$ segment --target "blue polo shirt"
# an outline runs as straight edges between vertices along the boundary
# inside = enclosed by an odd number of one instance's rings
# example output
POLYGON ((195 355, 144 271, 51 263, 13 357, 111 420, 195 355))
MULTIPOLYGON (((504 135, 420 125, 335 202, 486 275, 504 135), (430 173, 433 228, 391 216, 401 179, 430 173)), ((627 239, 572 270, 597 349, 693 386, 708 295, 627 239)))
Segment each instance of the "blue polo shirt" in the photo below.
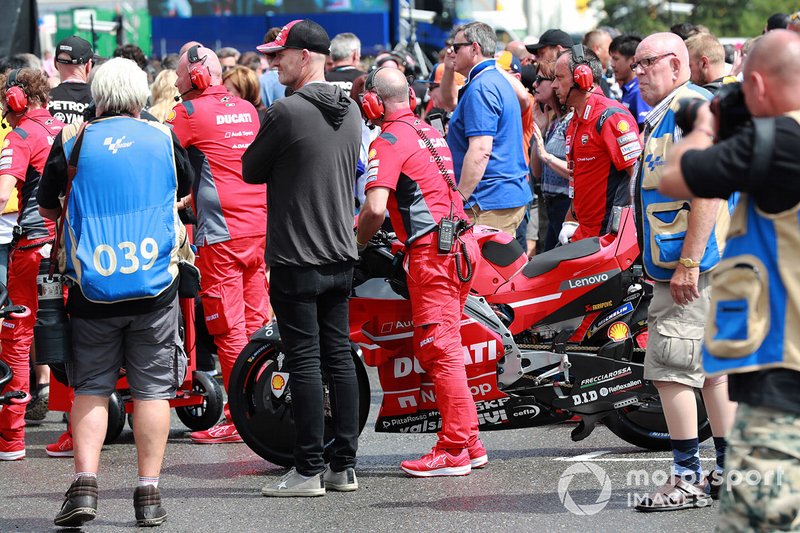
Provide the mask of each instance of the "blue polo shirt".
POLYGON ((477 205, 482 210, 506 209, 527 205, 532 199, 530 187, 527 182, 528 168, 525 161, 521 140, 523 133, 519 102, 511 85, 495 67, 495 59, 489 59, 474 66, 470 72, 465 85, 460 91, 458 104, 450 120, 447 141, 452 153, 456 177, 460 180, 463 162, 469 145, 469 138, 487 135, 493 137, 492 153, 483 177, 468 200, 467 206, 477 205))
POLYGON ((646 116, 652 108, 641 98, 638 78, 634 77, 632 81, 622 86, 622 96, 620 101, 625 105, 636 120, 641 130, 646 116))

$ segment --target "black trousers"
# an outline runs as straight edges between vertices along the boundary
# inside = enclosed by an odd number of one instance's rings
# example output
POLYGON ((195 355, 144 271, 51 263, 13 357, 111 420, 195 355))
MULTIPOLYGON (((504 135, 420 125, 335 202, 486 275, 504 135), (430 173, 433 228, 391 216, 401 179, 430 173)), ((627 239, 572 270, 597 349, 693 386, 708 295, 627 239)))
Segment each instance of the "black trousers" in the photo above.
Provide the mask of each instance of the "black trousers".
POLYGON ((330 462, 332 470, 339 471, 355 466, 359 425, 359 404, 358 385, 350 349, 348 301, 352 286, 353 266, 352 261, 325 265, 301 267, 293 266, 271 266, 270 299, 276 316, 285 351, 296 431, 294 457, 296 470, 303 475, 310 476, 324 471, 324 422, 322 372, 327 373, 331 408, 334 421, 334 439, 330 447, 330 462))

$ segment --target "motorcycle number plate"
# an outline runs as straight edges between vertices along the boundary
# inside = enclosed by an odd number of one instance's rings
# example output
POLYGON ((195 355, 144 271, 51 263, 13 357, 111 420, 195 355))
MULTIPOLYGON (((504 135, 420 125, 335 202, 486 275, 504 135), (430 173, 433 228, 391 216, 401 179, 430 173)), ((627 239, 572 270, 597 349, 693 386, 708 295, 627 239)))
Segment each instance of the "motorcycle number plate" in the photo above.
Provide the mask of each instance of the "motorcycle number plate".
POLYGON ((285 391, 288 383, 289 377, 289 373, 279 372, 273 372, 270 382, 270 387, 273 395, 277 398, 281 398, 285 391))

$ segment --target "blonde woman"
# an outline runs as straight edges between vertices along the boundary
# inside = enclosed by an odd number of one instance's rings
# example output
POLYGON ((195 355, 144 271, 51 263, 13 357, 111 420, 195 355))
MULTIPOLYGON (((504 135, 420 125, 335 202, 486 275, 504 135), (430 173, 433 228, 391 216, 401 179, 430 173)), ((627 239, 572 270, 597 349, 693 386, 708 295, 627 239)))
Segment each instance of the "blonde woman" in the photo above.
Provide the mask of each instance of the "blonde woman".
POLYGON ((177 78, 176 71, 171 69, 164 69, 158 74, 150 88, 151 94, 151 105, 148 111, 163 123, 170 112, 176 103, 175 98, 179 93, 175 85, 177 78))
POLYGON ((222 77, 224 85, 231 94, 248 101, 255 107, 258 113, 259 119, 262 123, 266 109, 261 99, 260 83, 257 76, 253 70, 247 67, 238 65, 228 70, 223 73, 222 77))

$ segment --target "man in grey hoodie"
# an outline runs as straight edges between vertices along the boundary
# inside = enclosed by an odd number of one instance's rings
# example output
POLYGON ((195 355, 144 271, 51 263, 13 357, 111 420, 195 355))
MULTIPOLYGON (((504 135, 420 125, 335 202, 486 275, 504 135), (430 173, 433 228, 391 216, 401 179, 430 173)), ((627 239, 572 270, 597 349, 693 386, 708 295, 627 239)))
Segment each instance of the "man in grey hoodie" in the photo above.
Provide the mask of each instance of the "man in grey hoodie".
POLYGON ((244 182, 267 184, 267 238, 266 259, 271 268, 270 296, 286 354, 284 369, 289 372, 296 436, 294 451, 295 466, 276 483, 268 483, 262 490, 263 496, 322 496, 326 490, 353 491, 358 487, 354 471, 359 430, 359 401, 355 367, 350 353, 348 303, 357 251, 353 231, 353 184, 361 140, 361 116, 357 104, 338 87, 325 82, 324 66, 331 42, 323 27, 309 20, 296 20, 286 25, 273 41, 257 47, 262 53, 273 54, 280 82, 295 91, 291 96, 277 101, 268 109, 259 133, 242 157, 244 182), (321 366, 328 372, 334 423, 334 441, 330 448, 330 465, 326 468, 323 456, 324 417, 321 366))

